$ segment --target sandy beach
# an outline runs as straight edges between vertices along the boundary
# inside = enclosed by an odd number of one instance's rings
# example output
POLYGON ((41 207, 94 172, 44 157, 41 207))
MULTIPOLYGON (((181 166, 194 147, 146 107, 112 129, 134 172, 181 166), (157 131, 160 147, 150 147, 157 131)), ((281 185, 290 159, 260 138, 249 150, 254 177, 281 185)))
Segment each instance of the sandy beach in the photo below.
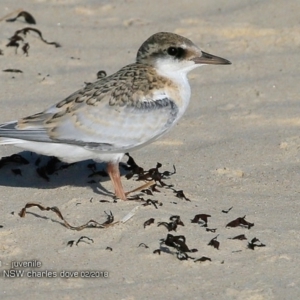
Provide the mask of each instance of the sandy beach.
MULTIPOLYGON (((147 170, 161 163, 160 172, 169 171, 163 183, 173 185, 173 189, 157 185, 158 193, 139 195, 152 201, 113 201, 112 184, 106 175, 93 174, 104 169, 105 165, 86 161, 62 168, 49 175, 37 172, 38 168, 46 165, 49 159, 10 145, 0 146, 0 158, 17 154, 28 161, 0 163, 0 299, 7 299, 185 299, 296 299, 300 298, 299 169, 300 126, 299 111, 300 48, 299 21, 300 2, 294 1, 184 1, 143 1, 23 0, 2 0, 0 18, 0 91, 0 124, 42 111, 65 98, 75 91, 96 80, 98 71, 105 70, 108 75, 135 61, 136 53, 141 44, 152 34, 162 31, 174 32, 190 39, 204 51, 231 60, 231 66, 204 66, 189 73, 192 94, 191 101, 186 113, 172 131, 156 142, 130 154, 138 165, 147 170), (28 208, 25 218, 17 215, 28 202, 38 203, 45 207, 57 207, 69 224, 79 226, 93 220, 104 224, 112 212, 116 224, 102 228, 88 228, 78 231, 66 228, 59 216, 52 211, 42 211, 35 207, 28 208), (19 48, 6 46, 16 31, 26 27, 31 27, 39 30, 47 42, 59 43, 61 47, 42 42, 35 32, 29 32, 24 39, 29 45, 28 56, 23 53, 21 40, 19 48), (163 243, 168 234, 185 237, 185 243, 191 251, 183 260, 179 260, 176 249, 163 243), (36 19, 36 25, 26 23, 22 16, 13 23, 5 20, 16 16, 19 10, 28 12, 36 19), (178 225, 175 231, 167 231, 171 216, 179 216, 184 225, 178 225), (209 215, 206 221, 191 222, 195 215, 209 215), (230 221, 249 222, 235 227, 226 226, 230 221), (125 223, 119 222, 133 210, 132 217, 125 223), (8 69, 18 69, 23 73, 3 72, 8 69), (143 226, 151 218, 155 219, 151 225, 143 226), (246 239, 232 239, 243 234, 246 239)), ((124 190, 132 190, 142 184, 134 177, 125 179, 126 170, 122 168, 124 190)))

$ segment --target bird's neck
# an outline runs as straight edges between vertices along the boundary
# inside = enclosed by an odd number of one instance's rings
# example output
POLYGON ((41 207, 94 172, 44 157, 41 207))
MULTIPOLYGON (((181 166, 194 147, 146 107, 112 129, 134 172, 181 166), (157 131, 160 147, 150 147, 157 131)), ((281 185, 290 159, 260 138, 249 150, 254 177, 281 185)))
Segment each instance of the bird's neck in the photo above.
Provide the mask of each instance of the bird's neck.
POLYGON ((159 75, 166 78, 171 81, 173 85, 177 87, 177 91, 173 92, 169 91, 170 95, 169 96, 174 99, 176 96, 177 100, 176 103, 178 103, 179 112, 178 119, 182 116, 186 109, 189 103, 191 94, 191 91, 186 72, 176 71, 161 70, 157 70, 158 75, 159 75))

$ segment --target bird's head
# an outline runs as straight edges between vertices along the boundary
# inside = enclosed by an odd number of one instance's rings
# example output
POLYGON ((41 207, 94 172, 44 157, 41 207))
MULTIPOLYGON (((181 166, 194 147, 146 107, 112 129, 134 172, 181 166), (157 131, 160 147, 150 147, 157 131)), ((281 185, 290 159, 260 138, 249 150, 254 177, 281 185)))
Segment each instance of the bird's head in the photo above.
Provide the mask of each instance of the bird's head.
POLYGON ((231 64, 231 62, 223 58, 206 53, 202 51, 190 40, 177 34, 165 32, 161 32, 153 35, 146 40, 139 49, 137 55, 136 62, 152 66, 165 73, 174 72, 181 72, 186 73, 201 65, 210 64, 215 64, 222 65, 231 64))

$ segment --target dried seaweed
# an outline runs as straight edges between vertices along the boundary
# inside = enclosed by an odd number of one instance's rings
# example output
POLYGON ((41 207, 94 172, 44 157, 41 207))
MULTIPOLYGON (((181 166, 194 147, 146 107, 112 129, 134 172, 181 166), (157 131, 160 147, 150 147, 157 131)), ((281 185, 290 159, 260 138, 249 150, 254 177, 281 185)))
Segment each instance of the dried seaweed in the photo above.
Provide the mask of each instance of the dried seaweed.
POLYGON ((6 69, 1 71, 5 72, 18 73, 23 73, 23 71, 18 69, 6 69))
POLYGON ((211 215, 205 214, 199 214, 195 215, 193 219, 192 218, 191 223, 195 223, 203 225, 201 226, 203 227, 207 227, 208 219, 208 218, 212 216, 211 215), (201 222, 198 221, 202 220, 201 221, 201 222))
POLYGON ((9 39, 11 41, 5 46, 8 47, 16 47, 15 52, 16 54, 17 52, 17 50, 19 46, 19 42, 22 41, 20 42, 24 42, 24 39, 22 37, 15 35, 9 39))
POLYGON ((184 190, 180 190, 176 191, 178 190, 174 190, 175 193, 177 198, 181 199, 185 199, 187 201, 192 201, 190 199, 186 197, 183 191, 184 190))
POLYGON ((184 226, 184 224, 181 220, 180 216, 178 215, 174 215, 170 217, 170 219, 173 223, 174 222, 178 225, 184 226))
POLYGON ((22 48, 24 55, 25 53, 28 57, 28 51, 30 47, 29 43, 25 43, 25 42, 24 38, 19 35, 22 34, 25 36, 30 32, 34 32, 35 33, 39 36, 40 40, 49 45, 53 45, 56 47, 61 47, 61 45, 59 43, 55 42, 49 42, 43 38, 42 32, 39 30, 35 28, 30 27, 26 27, 22 29, 16 31, 13 36, 9 38, 9 43, 5 46, 8 47, 16 47, 16 53, 19 46, 19 42, 21 42, 24 44, 22 48))
POLYGON ((104 226, 111 224, 114 222, 114 217, 111 211, 110 212, 109 214, 104 211, 104 213, 105 213, 107 217, 107 221, 106 221, 103 223, 101 224, 104 226))
POLYGON ((181 260, 196 259, 190 256, 185 252, 178 251, 176 254, 177 259, 181 260))
POLYGON ((159 168, 161 168, 162 164, 158 162, 155 168, 152 168, 145 172, 143 173, 145 174, 139 174, 138 180, 142 180, 149 181, 154 180, 155 182, 159 182, 159 183, 162 187, 166 186, 168 187, 170 186, 166 184, 161 180, 165 178, 166 177, 162 174, 164 173, 159 172, 159 168))
POLYGON ((160 226, 164 226, 168 229, 169 233, 171 231, 175 231, 176 233, 177 225, 175 222, 168 222, 170 223, 164 222, 158 222, 158 226, 157 224, 158 228, 160 226))
POLYGON ((198 262, 211 261, 211 258, 203 256, 202 257, 194 260, 194 262, 198 262))
POLYGON ((76 240, 71 240, 67 242, 67 246, 68 246, 72 247, 75 241, 76 240))
POLYGON ((157 184, 152 181, 154 183, 149 187, 151 188, 144 189, 140 191, 143 193, 149 195, 154 196, 153 192, 155 192, 160 193, 161 191, 156 188, 157 184))
POLYGON ((143 227, 144 225, 144 229, 146 226, 149 226, 154 223, 155 219, 153 218, 152 218, 148 219, 148 220, 144 222, 143 227))
POLYGON ((60 211, 57 207, 44 207, 43 205, 36 203, 31 203, 29 202, 23 207, 19 213, 20 218, 21 217, 25 217, 28 208, 34 207, 38 207, 40 210, 45 211, 52 211, 63 221, 63 225, 67 228, 73 230, 80 231, 86 228, 105 228, 112 225, 113 225, 119 222, 117 222, 113 223, 114 219, 112 213, 108 214, 105 212, 107 216, 107 220, 103 223, 99 223, 93 220, 91 220, 84 224, 80 226, 71 226, 65 219, 60 211))
POLYGON ((27 57, 29 54, 28 49, 29 51, 30 47, 29 43, 25 42, 27 43, 24 43, 24 45, 22 47, 23 54, 26 54, 27 57))
POLYGON ((218 235, 212 239, 211 240, 208 244, 208 246, 213 246, 215 248, 219 250, 220 242, 216 240, 219 235, 218 235))
POLYGON ((18 30, 15 32, 14 36, 21 34, 24 34, 25 37, 27 33, 31 31, 37 33, 41 40, 45 43, 49 45, 54 45, 56 47, 61 47, 61 45, 59 43, 55 42, 49 42, 43 38, 43 36, 40 30, 30 27, 25 27, 25 28, 18 30))
POLYGON ((176 172, 176 168, 174 164, 173 167, 173 172, 167 171, 165 171, 161 174, 165 177, 169 177, 175 174, 176 174, 177 170, 176 172))
POLYGON ((132 178, 134 174, 135 175, 143 174, 144 170, 144 169, 138 166, 134 160, 129 154, 130 153, 125 153, 126 156, 128 156, 127 165, 129 166, 124 166, 122 167, 131 172, 125 176, 128 179, 132 178))
POLYGON ((234 207, 233 206, 231 207, 230 208, 226 210, 222 210, 223 213, 228 213, 230 211, 232 211, 230 210, 234 207))
POLYGON ((172 216, 171 215, 170 220, 172 222, 167 223, 169 222, 159 222, 157 226, 164 226, 168 229, 169 233, 171 231, 176 231, 178 225, 184 226, 184 223, 181 221, 180 216, 176 215, 172 216))
POLYGON ((254 223, 250 223, 245 220, 246 216, 246 214, 244 217, 240 217, 230 222, 225 226, 228 227, 239 227, 237 226, 245 227, 249 229, 254 226, 254 223))
POLYGON ((235 240, 247 240, 246 236, 243 234, 236 236, 232 238, 228 238, 230 239, 235 240))
MULTIPOLYGON (((87 240, 92 242, 93 244, 94 242, 94 240, 86 236, 82 236, 76 241, 76 245, 77 247, 80 242, 84 242, 88 244, 91 244, 89 243, 83 239, 87 239, 87 240)), ((69 242, 68 240, 67 246, 73 247, 72 246, 74 245, 75 241, 76 240, 70 240, 69 242)))
POLYGON ((87 240, 92 242, 93 244, 94 242, 94 240, 86 236, 82 236, 77 240, 76 245, 77 247, 80 242, 84 242, 88 244, 91 244, 86 241, 84 241, 84 239, 88 239, 87 240))
POLYGON ((196 249, 189 249, 189 248, 186 244, 186 240, 185 236, 181 235, 177 236, 173 236, 172 234, 168 234, 166 239, 162 239, 161 241, 161 245, 164 244, 167 246, 175 248, 177 250, 176 255, 176 257, 180 260, 195 259, 187 254, 187 252, 193 253, 199 251, 196 249))
POLYGON ((36 22, 34 18, 30 13, 25 11, 21 11, 15 18, 11 18, 6 20, 6 22, 14 22, 20 17, 24 17, 26 23, 27 22, 29 24, 36 24, 36 22))
POLYGON ((217 229, 218 228, 206 228, 207 233, 208 232, 212 232, 215 233, 217 229))
POLYGON ((181 235, 177 236, 173 236, 172 234, 168 234, 166 239, 161 240, 161 244, 165 244, 167 246, 172 247, 181 252, 191 252, 191 251, 186 244, 186 240, 185 236, 181 235))
POLYGON ((140 243, 138 247, 150 248, 145 244, 145 243, 140 243))
POLYGON ((145 200, 141 197, 137 196, 134 198, 130 198, 130 200, 139 200, 145 202, 143 205, 144 206, 152 205, 157 209, 158 209, 157 205, 162 206, 163 204, 157 200, 155 200, 149 199, 145 200))
MULTIPOLYGON (((130 193, 138 191, 144 192, 142 193, 153 196, 153 192, 161 192, 156 188, 158 183, 160 187, 164 187, 172 189, 176 196, 181 199, 185 199, 187 202, 191 200, 187 198, 182 190, 177 190, 173 188, 173 185, 168 185, 162 180, 168 178, 172 175, 176 173, 176 168, 173 164, 173 171, 165 171, 161 172, 160 169, 163 165, 161 163, 157 162, 156 166, 147 170, 145 170, 136 163, 132 156, 130 156, 128 152, 124 154, 128 157, 127 165, 121 165, 126 171, 130 171, 125 176, 127 179, 136 178, 137 181, 142 181, 149 182, 149 185, 145 184, 145 186, 140 187, 130 192, 130 193)), ((134 198, 130 198, 130 200, 140 200, 140 197, 136 197, 134 198)))
MULTIPOLYGON (((167 178, 166 177, 176 173, 175 165, 174 167, 174 172, 165 171, 163 172, 159 172, 159 168, 161 168, 162 164, 158 162, 156 166, 157 167, 151 168, 147 171, 144 171, 143 167, 138 166, 134 159, 128 154, 130 153, 125 153, 126 156, 128 156, 127 166, 122 167, 126 169, 124 170, 131 171, 125 176, 128 180, 129 179, 136 175, 138 181, 150 181, 159 182, 159 184, 163 187, 168 186, 166 187, 170 187, 172 186, 166 184, 161 180, 165 178, 167 178)), ((155 186, 152 190, 153 191, 157 191, 159 190, 155 190, 155 186)))
POLYGON ((149 189, 143 189, 145 190, 141 190, 141 192, 147 195, 153 196, 153 194, 151 190, 149 189))
POLYGON ((248 243, 248 248, 252 250, 256 249, 254 248, 257 247, 265 247, 266 245, 260 242, 260 241, 260 240, 255 237, 249 242, 248 243), (258 242, 259 242, 261 243, 259 245, 258 242))

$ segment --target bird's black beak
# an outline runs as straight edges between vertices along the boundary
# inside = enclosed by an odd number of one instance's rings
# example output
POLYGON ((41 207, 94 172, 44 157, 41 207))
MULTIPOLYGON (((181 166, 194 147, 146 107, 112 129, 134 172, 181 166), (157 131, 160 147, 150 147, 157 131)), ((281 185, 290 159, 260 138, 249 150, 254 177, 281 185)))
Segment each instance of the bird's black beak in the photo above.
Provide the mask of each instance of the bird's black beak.
POLYGON ((210 64, 223 65, 227 65, 232 63, 229 60, 216 56, 210 54, 202 51, 202 55, 198 57, 191 59, 197 64, 210 64))

